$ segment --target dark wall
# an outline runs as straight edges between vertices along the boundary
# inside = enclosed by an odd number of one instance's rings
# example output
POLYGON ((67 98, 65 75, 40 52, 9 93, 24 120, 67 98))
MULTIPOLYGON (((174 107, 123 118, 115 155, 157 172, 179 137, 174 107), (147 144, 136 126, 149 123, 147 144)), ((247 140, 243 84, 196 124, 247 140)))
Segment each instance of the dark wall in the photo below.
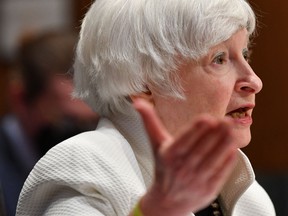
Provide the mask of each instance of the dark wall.
POLYGON ((256 104, 256 108, 253 114, 254 122, 252 128, 252 132, 253 138, 251 144, 244 150, 248 155, 255 169, 267 172, 286 172, 288 168, 288 79, 288 2, 277 0, 252 0, 251 3, 258 15, 259 24, 258 31, 258 35, 255 41, 252 58, 252 66, 254 70, 261 78, 264 84, 262 92, 257 97, 256 104))
POLYGON ((254 70, 261 78, 264 84, 262 92, 257 97, 256 104, 256 108, 253 114, 252 141, 248 147, 244 149, 251 161, 256 173, 256 178, 269 194, 275 206, 277 216, 284 216, 288 215, 288 111, 288 22, 288 2, 277 0, 250 0, 251 4, 258 15, 258 35, 255 41, 252 58, 252 66, 254 70))
POLYGON ((74 21, 74 25, 78 30, 80 29, 81 21, 83 18, 87 10, 88 10, 90 5, 95 1, 93 0, 74 0, 74 13, 75 17, 74 21))
POLYGON ((6 113, 8 109, 7 98, 7 87, 8 89, 7 82, 8 78, 9 66, 5 61, 0 59, 0 117, 6 113))

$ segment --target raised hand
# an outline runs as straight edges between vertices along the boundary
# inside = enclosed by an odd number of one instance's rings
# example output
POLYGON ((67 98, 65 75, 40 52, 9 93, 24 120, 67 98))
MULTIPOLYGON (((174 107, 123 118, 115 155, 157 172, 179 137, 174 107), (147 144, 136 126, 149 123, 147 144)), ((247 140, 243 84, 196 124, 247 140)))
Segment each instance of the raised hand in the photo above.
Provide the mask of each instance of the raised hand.
POLYGON ((190 212, 196 212, 208 205, 217 197, 222 187, 232 170, 235 164, 237 147, 233 143, 234 138, 231 133, 232 127, 231 123, 223 119, 216 119, 210 116, 200 116, 193 122, 188 123, 177 136, 170 135, 163 125, 150 104, 143 100, 138 99, 134 101, 134 106, 142 116, 146 129, 151 141, 155 159, 155 177, 154 182, 151 187, 141 200, 140 206, 144 214, 149 216, 158 215, 170 216, 175 215, 179 216, 186 215, 190 212))

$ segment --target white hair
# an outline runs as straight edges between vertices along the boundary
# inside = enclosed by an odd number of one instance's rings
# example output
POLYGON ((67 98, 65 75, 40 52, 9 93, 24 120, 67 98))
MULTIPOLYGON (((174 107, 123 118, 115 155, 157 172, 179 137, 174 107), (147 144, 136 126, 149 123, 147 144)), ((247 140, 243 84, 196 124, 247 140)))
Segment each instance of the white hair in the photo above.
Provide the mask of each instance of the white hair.
POLYGON ((250 35, 255 31, 255 15, 248 3, 244 0, 96 0, 87 13, 83 21, 74 66, 75 96, 84 100, 98 113, 106 116, 112 113, 123 112, 130 106, 129 95, 145 91, 147 85, 155 86, 161 94, 182 98, 182 91, 173 73, 177 68, 177 57, 181 56, 185 58, 196 59, 206 54, 210 48, 228 39, 240 28, 246 28, 250 35))

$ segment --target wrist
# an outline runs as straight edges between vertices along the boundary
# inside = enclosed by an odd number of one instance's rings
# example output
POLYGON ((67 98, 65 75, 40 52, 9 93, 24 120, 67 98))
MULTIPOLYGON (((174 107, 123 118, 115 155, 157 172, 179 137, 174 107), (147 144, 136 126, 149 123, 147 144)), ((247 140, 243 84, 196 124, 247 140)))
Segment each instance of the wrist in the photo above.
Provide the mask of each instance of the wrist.
POLYGON ((184 209, 178 204, 168 197, 161 193, 157 190, 150 189, 141 199, 138 203, 136 207, 137 207, 141 214, 139 215, 133 215, 136 216, 164 216, 162 215, 169 216, 188 216, 190 211, 187 211, 187 209, 184 209))

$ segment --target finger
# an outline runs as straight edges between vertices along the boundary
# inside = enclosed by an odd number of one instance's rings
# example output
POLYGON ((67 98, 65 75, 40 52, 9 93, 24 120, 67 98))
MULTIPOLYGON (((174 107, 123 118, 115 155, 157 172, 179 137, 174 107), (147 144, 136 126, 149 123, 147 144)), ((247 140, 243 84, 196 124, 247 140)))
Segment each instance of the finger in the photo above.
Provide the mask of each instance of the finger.
POLYGON ((172 138, 160 120, 156 113, 154 109, 149 103, 142 99, 135 99, 133 105, 135 108, 140 114, 141 115, 144 122, 145 127, 148 134, 151 142, 153 146, 152 146, 154 150, 157 150, 162 145, 168 144, 172 139, 172 138))
MULTIPOLYGON (((217 169, 214 174, 207 179, 200 179, 199 176, 192 176, 190 183, 186 184, 185 188, 184 188, 189 194, 186 193, 187 197, 189 197, 193 199, 193 197, 199 200, 199 196, 200 197, 204 200, 209 200, 205 203, 209 203, 216 198, 219 194, 223 187, 223 186, 231 174, 235 165, 237 156, 238 155, 233 153, 233 154, 228 155, 222 166, 217 169), (193 193, 190 192, 192 191, 193 193)), ((181 194, 185 196, 185 192, 181 194)))
MULTIPOLYGON (((203 127, 200 130, 200 134, 196 132, 199 128, 193 133, 188 136, 185 134, 186 138, 180 137, 180 143, 184 146, 187 142, 189 147, 192 145, 188 142, 192 139, 195 143, 196 149, 192 147, 192 149, 182 155, 177 155, 177 153, 174 154, 174 159, 170 160, 165 157, 165 163, 170 168, 168 169, 170 176, 170 185, 177 181, 176 186, 182 188, 186 186, 190 183, 192 178, 198 176, 198 172, 197 167, 199 163, 203 163, 202 161, 207 160, 206 155, 209 150, 215 145, 214 142, 221 139, 221 128, 214 119, 211 125, 204 121, 203 127)), ((175 150, 170 152, 170 150, 174 148, 174 142, 168 152, 171 156, 175 150)), ((198 182, 193 182, 197 185, 198 185, 198 182)), ((200 172, 199 173, 200 175, 204 175, 200 172)), ((182 146, 176 146, 180 148, 182 146)))
POLYGON ((219 164, 229 149, 236 148, 236 146, 233 146, 231 143, 232 140, 229 126, 226 122, 221 122, 214 126, 209 128, 204 135, 200 138, 195 146, 191 151, 186 154, 188 155, 179 159, 183 163, 177 168, 174 169, 178 169, 178 175, 177 173, 179 179, 189 179, 189 176, 194 175, 200 175, 199 178, 202 176, 207 177, 210 173, 214 171, 213 168, 219 164))
POLYGON ((237 151, 234 149, 225 154, 225 157, 221 157, 222 163, 217 164, 213 169, 208 169, 197 170, 200 172, 190 172, 190 179, 186 178, 187 179, 182 179, 182 186, 185 190, 189 191, 193 191, 194 196, 202 197, 204 199, 205 197, 210 199, 214 199, 218 195, 222 188, 225 183, 231 174, 236 163, 237 155, 237 151), (213 170, 213 172, 210 171, 213 170))
POLYGON ((166 154, 167 155, 167 159, 175 162, 179 157, 183 159, 184 160, 188 155, 190 158, 190 154, 193 150, 199 141, 200 140, 204 138, 202 137, 208 136, 211 130, 216 126, 216 122, 213 118, 206 116, 202 116, 202 117, 198 119, 188 127, 183 130, 175 139, 175 143, 169 147, 169 149, 166 154))
POLYGON ((199 163, 197 168, 195 169, 201 172, 201 170, 206 170, 206 171, 203 176, 203 178, 210 178, 210 176, 214 175, 220 169, 225 167, 225 161, 232 155, 236 155, 237 150, 237 146, 233 144, 233 139, 231 135, 231 131, 229 130, 227 131, 223 131, 216 145, 207 152, 205 156, 206 160, 204 160, 200 163, 199 163))
POLYGON ((213 191, 215 195, 219 194, 223 186, 227 180, 230 176, 236 164, 237 160, 237 152, 233 152, 227 156, 226 159, 221 166, 219 166, 217 170, 213 173, 215 174, 211 176, 210 177, 208 181, 208 190, 213 191))

